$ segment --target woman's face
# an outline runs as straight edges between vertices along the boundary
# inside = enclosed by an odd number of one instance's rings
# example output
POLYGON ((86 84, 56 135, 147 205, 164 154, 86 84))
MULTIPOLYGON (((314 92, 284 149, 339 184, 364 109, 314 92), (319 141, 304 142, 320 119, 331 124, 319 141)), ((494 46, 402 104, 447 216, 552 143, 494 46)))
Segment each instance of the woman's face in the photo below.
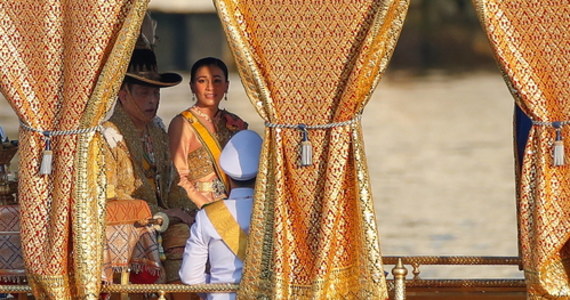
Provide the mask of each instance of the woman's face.
POLYGON ((216 66, 205 65, 199 68, 196 72, 194 79, 190 84, 192 92, 196 95, 197 101, 196 105, 200 107, 217 107, 224 95, 228 91, 229 84, 222 70, 216 66))

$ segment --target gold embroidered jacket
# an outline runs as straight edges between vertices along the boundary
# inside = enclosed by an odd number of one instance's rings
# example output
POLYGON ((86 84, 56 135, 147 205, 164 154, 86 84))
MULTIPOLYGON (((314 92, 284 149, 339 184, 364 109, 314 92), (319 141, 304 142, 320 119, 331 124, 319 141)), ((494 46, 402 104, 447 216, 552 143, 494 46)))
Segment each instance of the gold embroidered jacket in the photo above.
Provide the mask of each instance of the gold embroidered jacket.
POLYGON ((195 209, 194 205, 181 190, 174 185, 171 191, 171 185, 173 173, 168 146, 168 137, 160 118, 155 118, 147 127, 149 138, 153 148, 154 170, 149 170, 148 165, 145 161, 145 150, 143 142, 133 123, 119 103, 111 118, 103 124, 105 137, 108 146, 105 152, 105 158, 108 182, 107 189, 107 200, 118 199, 122 200, 135 199, 141 199, 147 202, 153 214, 161 210, 175 207, 195 209), (168 205, 171 199, 172 205, 168 205))

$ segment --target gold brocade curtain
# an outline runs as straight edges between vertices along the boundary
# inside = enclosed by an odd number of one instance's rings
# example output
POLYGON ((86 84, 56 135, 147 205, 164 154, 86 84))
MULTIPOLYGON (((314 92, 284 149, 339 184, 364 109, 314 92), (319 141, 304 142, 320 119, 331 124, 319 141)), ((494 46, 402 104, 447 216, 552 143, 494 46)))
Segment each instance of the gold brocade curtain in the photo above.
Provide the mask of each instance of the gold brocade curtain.
POLYGON ((247 93, 258 112, 269 125, 266 129, 257 185, 246 261, 239 294, 240 299, 354 299, 386 299, 387 294, 373 204, 370 189, 359 116, 386 67, 396 44, 409 5, 408 1, 384 0, 301 1, 289 0, 267 1, 257 0, 215 0, 216 6, 247 93), (300 166, 300 151, 301 131, 290 127, 301 123, 326 129, 308 129, 308 135, 313 148, 313 165, 300 166))
POLYGON ((100 288, 104 225, 105 185, 102 156, 100 151, 102 140, 95 130, 109 108, 122 80, 149 0, 66 1, 62 0, 19 0, 0 2, 0 89, 20 119, 29 128, 20 130, 19 202, 21 207, 21 236, 27 276, 37 299, 97 299, 100 288), (49 175, 39 175, 39 169, 45 144, 43 135, 36 131, 63 131, 85 129, 85 133, 72 132, 51 137, 51 147, 53 151, 53 172, 49 175))
POLYGON ((570 283, 569 279, 570 267, 570 158, 568 154, 570 150, 570 129, 566 122, 570 121, 570 23, 570 4, 565 0, 528 0, 522 1, 474 0, 479 15, 516 102, 533 121, 524 155, 518 188, 519 202, 520 243, 524 270, 530 299, 570 299, 570 283), (561 135, 565 148, 565 165, 555 165, 553 155, 556 130, 551 122, 562 122, 561 135))

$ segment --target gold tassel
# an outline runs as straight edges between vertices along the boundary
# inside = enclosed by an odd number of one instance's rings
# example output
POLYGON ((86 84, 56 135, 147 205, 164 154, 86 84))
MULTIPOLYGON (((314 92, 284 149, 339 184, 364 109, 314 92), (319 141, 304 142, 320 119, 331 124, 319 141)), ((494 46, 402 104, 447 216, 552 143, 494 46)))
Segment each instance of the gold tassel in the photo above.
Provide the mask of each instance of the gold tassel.
POLYGON ((565 164, 564 161, 565 152, 564 147, 563 138, 562 140, 561 126, 560 122, 553 122, 553 125, 556 129, 556 138, 554 144, 554 166, 562 166, 565 164))
POLYGON ((52 171, 52 167, 53 155, 51 148, 50 141, 50 137, 46 135, 45 145, 45 149, 44 149, 41 163, 40 168, 40 175, 50 175, 52 171))
POLYGON ((302 130, 301 152, 301 166, 308 166, 312 165, 313 161, 312 158, 313 154, 312 151, 312 145, 308 137, 308 132, 305 124, 300 124, 298 129, 302 130))

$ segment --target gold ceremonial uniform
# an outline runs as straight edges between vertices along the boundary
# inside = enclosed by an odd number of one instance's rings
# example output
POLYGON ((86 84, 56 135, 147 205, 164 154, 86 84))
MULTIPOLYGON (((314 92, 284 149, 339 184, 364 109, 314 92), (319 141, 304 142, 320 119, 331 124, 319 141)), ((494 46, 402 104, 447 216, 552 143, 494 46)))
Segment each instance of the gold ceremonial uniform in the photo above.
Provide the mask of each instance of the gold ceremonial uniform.
MULTIPOLYGON (((109 147, 105 150, 107 177, 108 181, 107 188, 107 200, 117 199, 122 200, 137 199, 146 200, 153 214, 164 209, 175 208, 181 208, 187 211, 195 210, 196 206, 190 201, 183 190, 177 186, 171 184, 176 175, 172 168, 168 146, 168 136, 160 119, 156 118, 147 125, 145 132, 137 131, 133 123, 119 103, 111 118, 103 124, 104 129, 103 133, 109 147)), ((180 234, 180 230, 185 231, 186 224, 172 224, 163 235, 163 246, 168 251, 169 245, 173 244, 173 239, 180 234)), ((176 280, 180 263, 166 252, 166 259, 163 263, 165 268, 167 281, 176 280)))

